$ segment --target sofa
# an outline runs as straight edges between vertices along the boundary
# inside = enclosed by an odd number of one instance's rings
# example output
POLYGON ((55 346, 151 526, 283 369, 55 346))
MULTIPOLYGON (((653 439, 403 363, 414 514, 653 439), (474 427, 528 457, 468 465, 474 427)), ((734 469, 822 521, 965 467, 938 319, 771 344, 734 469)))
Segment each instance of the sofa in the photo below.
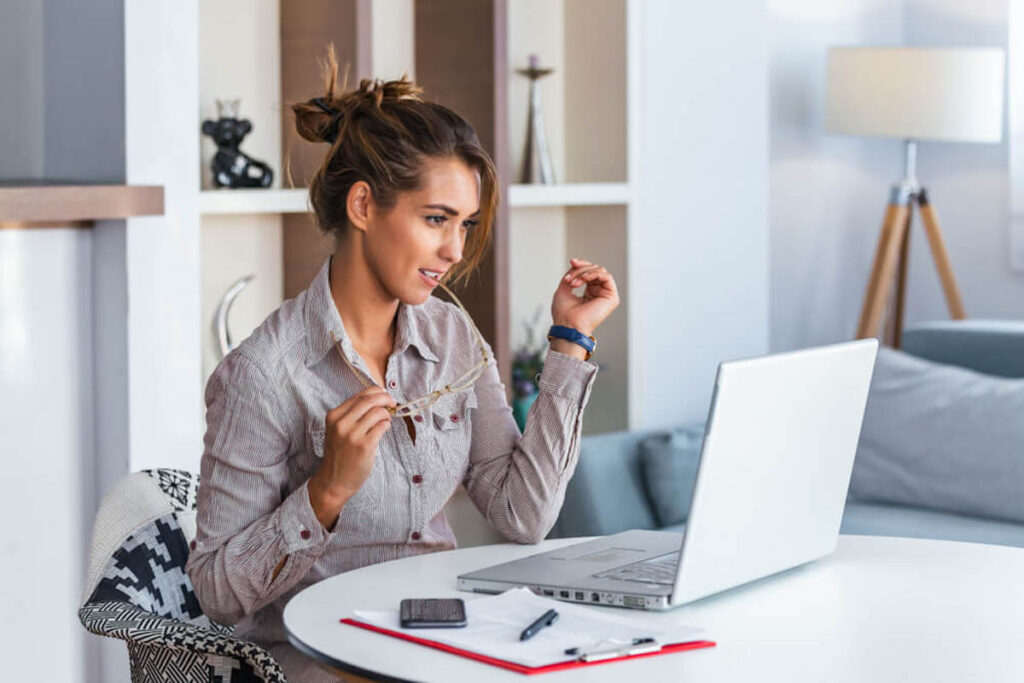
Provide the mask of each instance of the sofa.
MULTIPOLYGON (((1015 502, 1017 491, 1024 492, 1024 428, 1018 428, 1024 416, 993 415, 991 410, 963 410, 971 392, 950 391, 951 397, 939 396, 928 406, 900 419, 923 421, 918 433, 928 433, 928 420, 939 420, 956 433, 957 412, 973 413, 966 435, 978 434, 979 450, 993 449, 992 437, 1012 442, 995 444, 1003 455, 983 473, 988 479, 975 484, 970 473, 976 468, 971 458, 982 457, 971 448, 947 448, 944 457, 954 461, 928 471, 926 485, 904 491, 885 479, 887 464, 888 450, 876 446, 890 441, 908 443, 907 427, 884 425, 884 417, 870 417, 873 401, 878 413, 880 402, 894 398, 881 396, 877 363, 840 533, 897 536, 999 544, 1024 548, 1024 516, 1015 502), (986 488, 994 484, 1003 498, 1011 498, 1007 512, 990 502, 993 497, 986 488), (1001 419, 1013 429, 989 430, 983 421, 1001 419), (866 443, 870 426, 876 448, 866 443), (965 477, 944 472, 968 472, 965 477)), ((698 423, 669 430, 631 431, 589 435, 582 439, 580 461, 567 490, 563 507, 550 537, 568 537, 610 534, 629 529, 683 530, 704 428, 698 423), (666 479, 651 470, 650 443, 663 443, 667 437, 673 441, 674 475, 667 477, 671 489, 665 493, 666 479), (685 512, 672 518, 664 508, 666 494, 685 512)), ((901 352, 879 349, 888 362, 909 362, 921 372, 945 372, 984 388, 988 382, 998 386, 994 406, 1004 405, 1006 390, 1016 397, 1011 409, 1024 404, 1024 379, 1024 323, 1005 321, 945 321, 913 325, 904 333, 901 352)), ((914 479, 904 472, 903 479, 914 479)))

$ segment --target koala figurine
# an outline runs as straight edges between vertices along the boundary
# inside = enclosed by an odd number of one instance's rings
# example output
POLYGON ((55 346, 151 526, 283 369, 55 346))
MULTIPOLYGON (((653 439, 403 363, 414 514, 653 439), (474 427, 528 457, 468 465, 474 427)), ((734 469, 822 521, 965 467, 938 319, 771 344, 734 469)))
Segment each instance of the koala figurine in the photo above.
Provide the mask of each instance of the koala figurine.
POLYGON ((273 172, 267 164, 252 158, 242 152, 238 148, 243 139, 253 129, 250 120, 237 118, 239 100, 217 100, 218 117, 217 121, 207 120, 202 123, 202 132, 212 138, 217 146, 217 151, 211 162, 211 168, 215 185, 219 187, 269 187, 273 180, 273 172))

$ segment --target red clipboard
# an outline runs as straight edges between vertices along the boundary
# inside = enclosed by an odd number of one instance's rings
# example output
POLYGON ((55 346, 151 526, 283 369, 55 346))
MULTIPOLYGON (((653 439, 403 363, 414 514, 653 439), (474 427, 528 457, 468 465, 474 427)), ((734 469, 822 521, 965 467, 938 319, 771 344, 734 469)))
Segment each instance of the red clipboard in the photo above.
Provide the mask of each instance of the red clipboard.
POLYGON ((631 659, 635 659, 716 646, 714 641, 703 640, 663 645, 660 651, 589 662, 575 661, 561 662, 539 667, 529 667, 434 641, 364 623, 348 618, 342 618, 340 622, 349 625, 429 647, 527 675, 546 673, 586 666, 597 665, 631 659))

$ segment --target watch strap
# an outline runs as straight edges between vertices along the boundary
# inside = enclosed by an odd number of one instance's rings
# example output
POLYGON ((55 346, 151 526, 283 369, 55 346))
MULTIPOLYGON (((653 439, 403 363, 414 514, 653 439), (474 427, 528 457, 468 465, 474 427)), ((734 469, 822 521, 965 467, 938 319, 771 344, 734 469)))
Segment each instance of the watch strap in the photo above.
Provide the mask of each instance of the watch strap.
POLYGON ((561 339, 569 341, 583 347, 587 353, 585 359, 588 361, 596 347, 596 339, 592 336, 585 335, 580 331, 570 327, 559 325, 553 325, 549 330, 547 337, 549 341, 555 339, 561 339))

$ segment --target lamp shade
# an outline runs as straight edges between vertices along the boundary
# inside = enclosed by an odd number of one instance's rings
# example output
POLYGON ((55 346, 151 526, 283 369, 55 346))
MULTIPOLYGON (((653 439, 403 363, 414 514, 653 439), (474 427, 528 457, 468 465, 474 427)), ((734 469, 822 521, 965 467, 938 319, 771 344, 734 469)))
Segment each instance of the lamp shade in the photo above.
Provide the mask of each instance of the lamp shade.
POLYGON ((828 52, 827 76, 826 129, 835 133, 960 142, 1000 142, 1002 135, 1002 123, 1005 59, 1003 49, 992 48, 832 47, 828 52))

